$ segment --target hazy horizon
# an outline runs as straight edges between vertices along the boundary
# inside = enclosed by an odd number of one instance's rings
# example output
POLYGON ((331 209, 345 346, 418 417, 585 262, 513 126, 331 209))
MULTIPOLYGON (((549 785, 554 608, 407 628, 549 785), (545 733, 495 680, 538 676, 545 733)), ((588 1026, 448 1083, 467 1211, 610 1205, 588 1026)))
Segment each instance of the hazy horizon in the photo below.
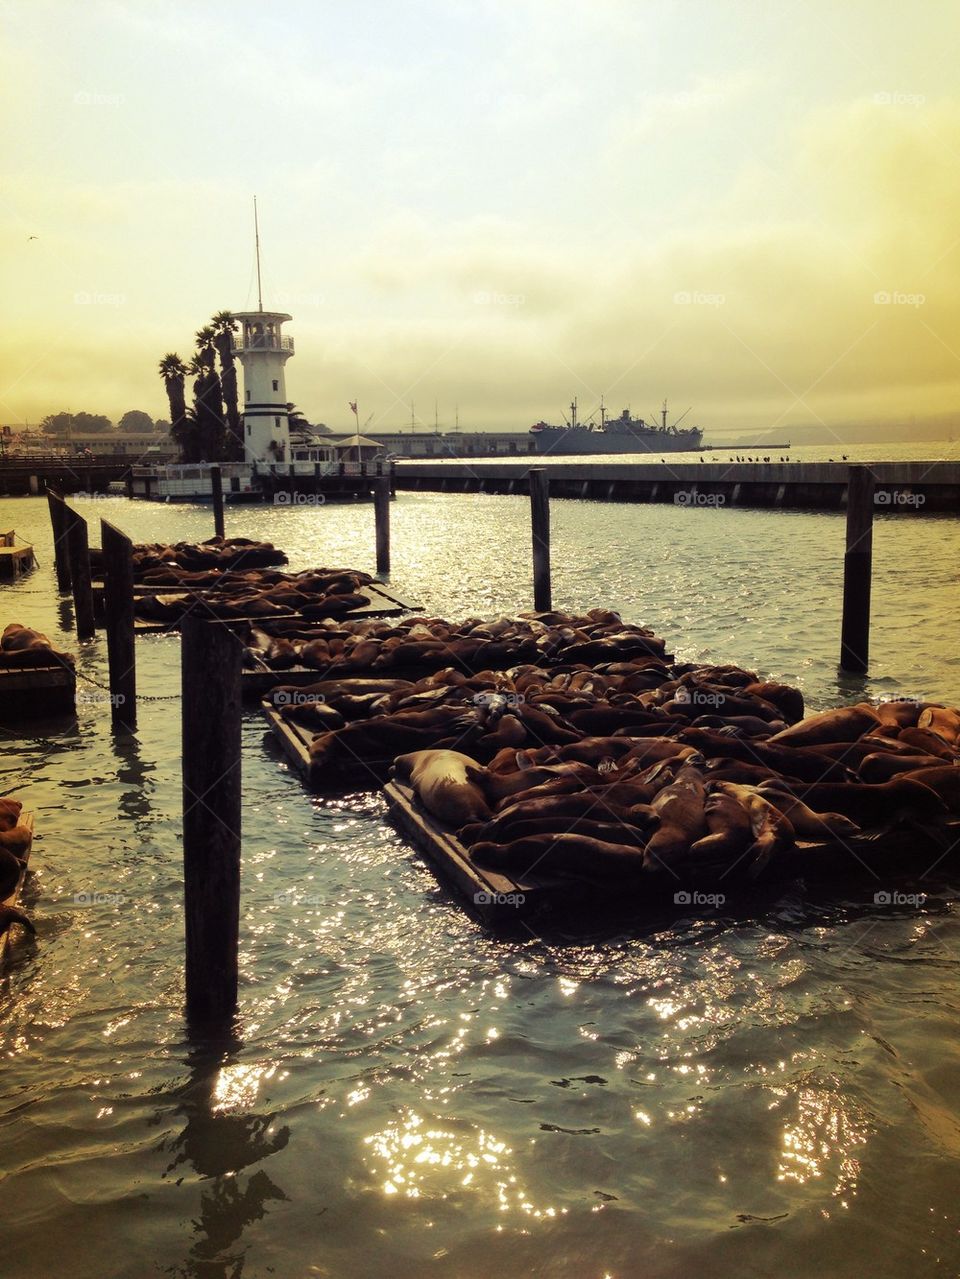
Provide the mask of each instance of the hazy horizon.
POLYGON ((350 429, 349 399, 370 431, 407 428, 412 400, 423 429, 460 419, 461 429, 525 429, 537 419, 555 421, 575 394, 585 418, 599 402, 649 417, 665 397, 710 439, 774 430, 792 441, 946 439, 956 428, 960 367, 958 344, 960 103, 950 58, 960 14, 941 5, 910 9, 855 1, 838 11, 821 0, 778 13, 752 1, 654 6, 603 0, 558 12, 542 0, 426 0, 395 10, 385 5, 200 8, 103 0, 83 7, 7 0, 2 92, 12 121, 4 162, 1 420, 34 422, 57 410, 168 415, 156 362, 170 349, 189 357, 195 332, 214 311, 255 306, 251 196, 260 199, 265 307, 290 311, 297 353, 287 366, 288 394, 311 420, 350 429))

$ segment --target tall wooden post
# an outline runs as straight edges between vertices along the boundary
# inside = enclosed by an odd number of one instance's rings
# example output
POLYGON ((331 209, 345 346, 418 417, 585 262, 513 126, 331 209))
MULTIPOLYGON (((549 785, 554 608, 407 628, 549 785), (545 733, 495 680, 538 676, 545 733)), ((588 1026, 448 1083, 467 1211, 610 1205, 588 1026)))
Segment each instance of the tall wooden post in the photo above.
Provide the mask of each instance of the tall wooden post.
POLYGON ((844 561, 843 606, 840 666, 843 671, 864 674, 868 669, 872 566, 872 546, 874 491, 874 477, 867 467, 851 466, 849 470, 847 498, 846 543, 844 561))
POLYGON ((220 466, 214 465, 210 469, 215 530, 215 535, 221 539, 225 537, 223 492, 222 485, 222 474, 220 466))
POLYGON ((55 490, 47 488, 47 497, 53 535, 54 554, 58 588, 62 592, 68 592, 72 589, 67 545, 67 532, 64 517, 64 504, 62 498, 55 490))
POLYGON ((376 567, 378 575, 389 576, 391 564, 390 543, 390 476, 380 476, 375 480, 374 495, 376 550, 376 567))
POLYGON ((534 607, 537 612, 549 612, 552 608, 550 548, 549 476, 545 468, 533 468, 528 472, 531 509, 533 550, 534 607))
POLYGON ((62 502, 65 518, 66 542, 75 611, 77 636, 79 640, 93 638, 96 628, 89 555, 87 522, 74 510, 62 502))
POLYGON ((240 888, 241 818, 241 644, 226 625, 188 614, 183 618, 181 648, 182 686, 183 832, 186 962, 186 1000, 188 1017, 207 1022, 228 1019, 237 1005, 240 888))
POLYGON ((104 605, 106 628, 113 725, 133 730, 136 725, 136 680, 133 579, 133 547, 130 539, 106 521, 101 520, 102 551, 104 564, 104 605))

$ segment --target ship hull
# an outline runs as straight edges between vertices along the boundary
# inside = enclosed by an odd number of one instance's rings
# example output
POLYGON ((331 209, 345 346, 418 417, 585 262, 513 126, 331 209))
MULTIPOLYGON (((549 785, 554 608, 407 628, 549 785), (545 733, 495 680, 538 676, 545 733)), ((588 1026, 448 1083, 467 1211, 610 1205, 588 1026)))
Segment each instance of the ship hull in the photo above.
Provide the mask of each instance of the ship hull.
POLYGON ((642 454, 656 455, 700 450, 702 435, 698 432, 608 432, 569 428, 564 430, 544 430, 531 433, 537 455, 609 455, 642 454))

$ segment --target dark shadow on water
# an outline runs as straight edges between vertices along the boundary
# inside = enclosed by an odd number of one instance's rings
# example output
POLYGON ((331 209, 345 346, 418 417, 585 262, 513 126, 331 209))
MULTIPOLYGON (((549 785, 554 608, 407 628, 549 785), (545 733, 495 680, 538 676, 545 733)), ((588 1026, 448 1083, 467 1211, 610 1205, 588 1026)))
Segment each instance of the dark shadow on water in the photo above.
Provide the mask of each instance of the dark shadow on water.
POLYGON ((162 1176, 179 1184, 193 1172, 200 1179, 199 1210, 191 1223, 195 1237, 182 1264, 164 1268, 164 1273, 182 1279, 240 1279, 247 1259, 243 1236, 245 1229, 267 1215, 269 1201, 286 1201, 287 1195, 261 1168, 244 1177, 239 1174, 286 1147, 290 1130, 285 1126, 274 1128, 274 1114, 230 1113, 228 1100, 217 1095, 224 1072, 240 1065, 242 1042, 234 1031, 220 1037, 206 1037, 192 1028, 186 1060, 190 1078, 177 1093, 177 1111, 186 1121, 178 1136, 164 1140, 160 1148, 172 1157, 162 1176))

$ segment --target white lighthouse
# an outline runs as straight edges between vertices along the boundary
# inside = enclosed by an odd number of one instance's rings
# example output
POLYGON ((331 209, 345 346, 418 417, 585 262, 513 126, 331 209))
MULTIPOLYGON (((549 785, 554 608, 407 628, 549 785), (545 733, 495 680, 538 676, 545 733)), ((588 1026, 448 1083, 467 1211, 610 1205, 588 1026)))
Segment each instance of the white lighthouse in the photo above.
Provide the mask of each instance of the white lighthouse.
POLYGON ((244 377, 243 429, 244 435, 244 457, 247 462, 272 464, 289 461, 289 425, 284 371, 286 362, 294 353, 294 339, 281 333, 282 323, 293 319, 289 314, 261 310, 233 314, 242 328, 233 338, 234 350, 243 367, 244 377))

